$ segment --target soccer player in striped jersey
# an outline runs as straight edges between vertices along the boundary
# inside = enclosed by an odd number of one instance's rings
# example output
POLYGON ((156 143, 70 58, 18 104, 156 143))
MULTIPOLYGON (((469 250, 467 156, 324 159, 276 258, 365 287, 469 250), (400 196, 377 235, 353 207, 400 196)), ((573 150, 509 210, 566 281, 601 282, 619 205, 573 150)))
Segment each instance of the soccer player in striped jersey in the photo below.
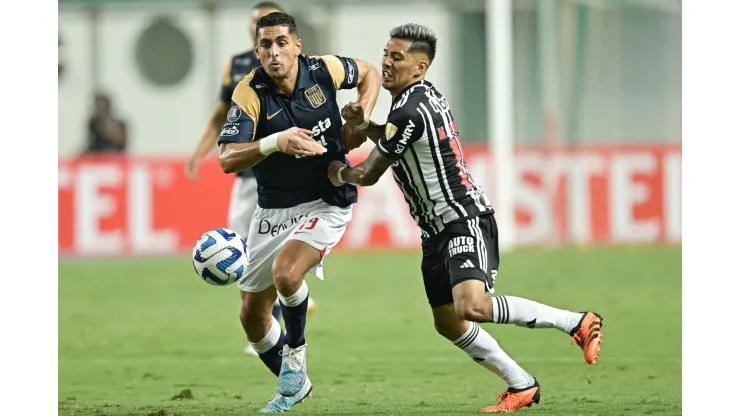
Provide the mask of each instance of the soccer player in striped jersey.
POLYGON ((360 186, 372 186, 389 167, 409 206, 411 214, 421 230, 423 255, 421 266, 425 289, 437 331, 466 353, 477 363, 501 377, 508 385, 508 389, 497 396, 498 403, 482 410, 486 413, 510 412, 539 402, 540 388, 537 381, 502 350, 494 338, 475 323, 511 324, 529 328, 558 328, 579 345, 588 364, 596 362, 602 339, 603 317, 593 312, 571 312, 513 296, 486 296, 492 292, 499 266, 498 232, 493 209, 486 195, 467 170, 458 132, 447 99, 424 77, 436 54, 436 37, 430 29, 416 24, 406 24, 392 29, 382 57, 382 86, 392 94, 392 106, 385 125, 378 125, 364 118, 362 108, 355 103, 348 104, 341 112, 347 123, 355 125, 377 144, 366 160, 352 168, 335 160, 327 173, 335 185, 352 184, 360 186))

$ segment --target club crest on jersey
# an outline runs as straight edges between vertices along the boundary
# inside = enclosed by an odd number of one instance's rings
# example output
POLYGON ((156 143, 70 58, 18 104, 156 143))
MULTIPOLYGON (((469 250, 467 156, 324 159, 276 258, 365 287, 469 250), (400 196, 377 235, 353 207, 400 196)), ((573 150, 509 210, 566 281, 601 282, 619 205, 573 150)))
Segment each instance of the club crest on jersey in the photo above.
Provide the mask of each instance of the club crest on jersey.
POLYGON ((326 98, 320 88, 318 84, 310 88, 305 91, 305 95, 313 107, 317 108, 326 102, 326 98))
POLYGON ((388 122, 386 125, 385 130, 385 135, 387 140, 389 140, 395 135, 398 130, 398 128, 394 125, 392 123, 388 122))
POLYGON ((237 106, 232 106, 229 110, 226 118, 228 122, 233 123, 237 122, 241 116, 242 113, 240 108, 237 106))

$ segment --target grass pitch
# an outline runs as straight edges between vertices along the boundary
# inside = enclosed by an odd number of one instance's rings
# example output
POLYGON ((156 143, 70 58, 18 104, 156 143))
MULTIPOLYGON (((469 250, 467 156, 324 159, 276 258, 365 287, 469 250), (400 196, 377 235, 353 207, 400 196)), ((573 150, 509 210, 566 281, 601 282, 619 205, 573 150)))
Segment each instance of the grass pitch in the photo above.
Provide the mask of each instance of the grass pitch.
MULTIPOLYGON (((66 415, 239 415, 255 413, 275 391, 276 380, 259 360, 241 353, 246 341, 238 320, 239 298, 236 286, 220 288, 207 285, 195 275, 188 257, 174 259, 62 261, 59 266, 59 414, 66 415)), ((569 337, 553 329, 530 330, 509 325, 482 325, 516 361, 541 381, 542 403, 517 413, 557 415, 623 415, 654 414, 673 415, 681 413, 681 247, 675 247, 525 250, 503 256, 495 293, 520 296, 570 310, 594 310, 605 316, 605 339, 597 365, 586 366, 579 348, 570 344, 569 337)), ((336 252, 327 258, 325 283, 309 277, 309 287, 320 308, 307 324, 309 371, 314 387, 314 398, 293 410, 297 414, 473 415, 492 403, 505 386, 499 378, 483 369, 434 331, 420 276, 420 253, 352 254, 336 252)))

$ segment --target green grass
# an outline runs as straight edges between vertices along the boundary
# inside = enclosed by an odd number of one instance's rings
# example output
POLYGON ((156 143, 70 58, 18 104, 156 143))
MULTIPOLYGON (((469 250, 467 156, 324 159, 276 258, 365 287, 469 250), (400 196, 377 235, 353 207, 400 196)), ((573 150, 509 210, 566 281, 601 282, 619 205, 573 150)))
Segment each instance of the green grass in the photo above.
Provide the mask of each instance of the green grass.
MULTIPOLYGON (((62 415, 242 415, 256 412, 274 392, 276 380, 257 359, 241 354, 246 341, 238 321, 239 299, 236 287, 219 288, 206 285, 195 276, 188 258, 152 260, 68 261, 59 264, 59 410, 62 415), (185 390, 191 391, 193 399, 172 399, 185 390)), ((571 310, 593 309, 605 316, 605 339, 597 365, 587 366, 578 347, 570 345, 569 337, 553 329, 530 330, 513 326, 483 325, 509 354, 542 383, 542 402, 520 414, 591 415, 681 414, 681 247, 647 247, 635 248, 566 249, 522 251, 505 255, 496 286, 497 294, 516 295, 571 310)), ((320 308, 307 324, 309 371, 315 390, 313 399, 293 410, 299 414, 352 414, 441 415, 478 414, 506 385, 435 333, 420 277, 419 254, 333 254, 327 259, 325 283, 310 277, 309 286, 320 308)))

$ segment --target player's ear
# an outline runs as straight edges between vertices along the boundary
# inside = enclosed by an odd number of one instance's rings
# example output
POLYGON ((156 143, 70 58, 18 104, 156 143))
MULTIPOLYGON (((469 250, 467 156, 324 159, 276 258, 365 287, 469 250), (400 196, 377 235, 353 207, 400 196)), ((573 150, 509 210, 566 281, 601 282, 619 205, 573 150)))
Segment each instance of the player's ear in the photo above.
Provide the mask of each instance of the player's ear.
POLYGON ((424 75, 428 67, 428 62, 425 60, 421 60, 417 63, 416 68, 414 73, 414 77, 419 77, 424 75))
POLYGON ((296 42, 295 51, 296 55, 300 55, 302 50, 302 40, 301 38, 297 38, 296 42))

